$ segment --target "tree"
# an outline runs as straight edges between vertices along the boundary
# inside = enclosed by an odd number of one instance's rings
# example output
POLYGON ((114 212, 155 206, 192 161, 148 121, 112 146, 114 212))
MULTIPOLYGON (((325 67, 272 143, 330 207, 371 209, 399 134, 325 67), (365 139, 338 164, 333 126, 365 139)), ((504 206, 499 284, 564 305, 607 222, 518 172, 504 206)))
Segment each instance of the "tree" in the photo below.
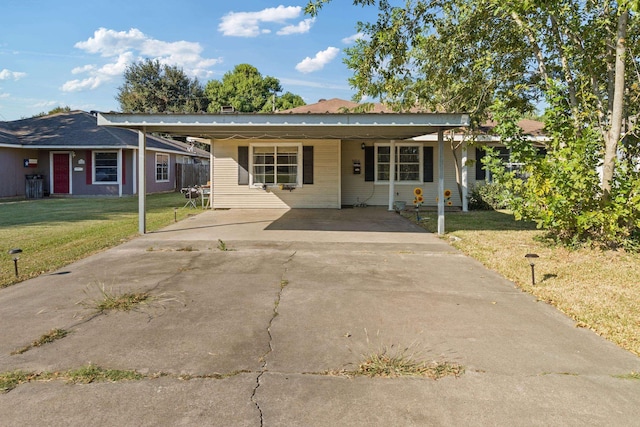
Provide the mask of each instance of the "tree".
POLYGON ((119 100, 121 111, 131 113, 161 113, 165 112, 182 113, 191 113, 205 111, 207 105, 203 89, 197 78, 192 79, 187 76, 184 71, 176 66, 163 65, 157 60, 146 60, 134 63, 127 67, 124 74, 124 83, 118 90, 117 100, 119 100))
POLYGON ((208 112, 219 113, 223 107, 230 106, 239 112, 270 112, 280 109, 290 108, 305 104, 301 97, 287 92, 281 97, 277 97, 277 93, 283 91, 279 80, 270 76, 263 77, 254 66, 247 64, 239 64, 234 67, 233 71, 225 73, 221 81, 217 80, 210 80, 205 87, 205 93, 209 101, 208 112), (277 100, 274 105, 273 99, 277 100))
POLYGON ((72 109, 68 106, 63 107, 61 106, 57 106, 51 110, 47 113, 43 112, 41 112, 31 117, 40 117, 61 113, 70 112, 71 110, 72 109))
MULTIPOLYGON (((430 110, 469 111, 477 123, 489 115, 516 120, 514 113, 524 114, 542 101, 547 105, 546 126, 553 138, 548 147, 546 163, 537 160, 531 149, 507 132, 503 135, 513 153, 531 163, 531 183, 538 182, 541 186, 518 185, 517 176, 503 177, 520 190, 540 194, 519 194, 520 201, 538 202, 521 211, 524 217, 540 220, 539 225, 553 224, 557 213, 564 217, 588 211, 589 219, 582 223, 590 238, 615 239, 614 233, 640 237, 640 203, 631 189, 637 183, 638 157, 637 118, 640 113, 640 24, 637 17, 639 1, 551 0, 547 1, 459 0, 407 1, 405 7, 393 7, 388 0, 354 0, 354 4, 377 6, 380 12, 376 23, 359 23, 359 30, 368 36, 349 49, 346 63, 355 72, 350 82, 357 90, 357 96, 375 96, 405 108, 415 103, 430 110), (585 165, 579 169, 593 171, 601 165, 602 175, 599 185, 592 186, 593 173, 577 175, 569 173, 571 165, 585 165), (610 212, 616 222, 597 214, 597 210, 610 212), (577 193, 597 203, 584 203, 577 193), (538 216, 533 206, 546 208, 538 216), (564 203, 552 202, 559 193, 564 203), (567 174, 563 175, 552 176, 558 169, 567 174), (555 182, 558 186, 542 190, 555 182)), ((307 3, 307 13, 315 14, 328 0, 317 0, 307 3)))

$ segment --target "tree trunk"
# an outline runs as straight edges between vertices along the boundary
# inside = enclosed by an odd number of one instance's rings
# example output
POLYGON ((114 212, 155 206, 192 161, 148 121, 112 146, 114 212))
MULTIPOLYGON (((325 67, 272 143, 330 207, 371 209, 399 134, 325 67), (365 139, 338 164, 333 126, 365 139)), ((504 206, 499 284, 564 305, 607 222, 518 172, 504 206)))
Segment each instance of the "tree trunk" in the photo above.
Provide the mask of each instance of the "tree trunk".
POLYGON ((610 126, 605 138, 605 151, 603 169, 602 187, 604 200, 607 203, 610 199, 611 188, 614 175, 618 144, 621 134, 624 104, 625 64, 625 60, 626 38, 629 14, 629 11, 623 11, 618 18, 618 22, 616 46, 615 73, 613 102, 612 104, 610 126))

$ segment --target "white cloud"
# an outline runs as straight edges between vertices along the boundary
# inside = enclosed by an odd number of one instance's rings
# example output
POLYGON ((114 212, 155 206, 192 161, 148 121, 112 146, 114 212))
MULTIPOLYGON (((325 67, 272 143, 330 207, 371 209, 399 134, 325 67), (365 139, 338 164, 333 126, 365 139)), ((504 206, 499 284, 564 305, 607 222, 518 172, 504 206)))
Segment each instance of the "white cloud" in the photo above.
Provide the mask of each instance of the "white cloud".
POLYGON ((168 42, 152 38, 135 28, 125 31, 117 31, 104 28, 100 28, 94 32, 93 37, 75 44, 75 47, 91 54, 98 54, 102 57, 109 58, 111 62, 100 66, 90 64, 74 68, 71 74, 88 74, 87 78, 71 80, 64 83, 61 89, 66 92, 72 92, 95 89, 122 75, 128 66, 135 61, 146 58, 157 60, 163 64, 181 67, 187 75, 198 76, 207 76, 211 72, 207 69, 216 64, 221 62, 221 58, 204 58, 202 54, 203 48, 199 43, 184 41, 168 42))
POLYGON ((10 96, 10 94, 8 93, 0 93, 0 99, 9 98, 10 96))
POLYGON ((296 25, 292 25, 286 26, 279 30, 276 34, 278 35, 282 35, 301 34, 309 32, 312 26, 315 21, 315 18, 311 18, 303 20, 296 25))
POLYGON ((79 74, 95 70, 97 67, 94 65, 84 65, 86 66, 77 67, 71 70, 72 74, 79 74))
POLYGON ((61 104, 57 101, 43 101, 39 102, 32 105, 37 108, 50 107, 57 106, 61 104))
MULTIPOLYGON (((261 24, 268 23, 284 24, 289 20, 298 18, 302 12, 302 7, 298 6, 290 6, 286 7, 281 5, 274 8, 267 8, 257 12, 231 12, 222 17, 221 22, 218 27, 218 31, 226 36, 245 37, 256 37, 261 34, 270 33, 270 29, 261 27, 261 24)), ((296 27, 304 28, 305 24, 310 26, 313 22, 313 19, 307 19, 295 26, 290 25, 283 28, 277 33, 280 35, 286 35, 302 32, 299 30, 296 32, 287 32, 296 27)))
POLYGON ((348 37, 342 39, 342 43, 345 44, 349 45, 360 39, 368 39, 368 36, 365 36, 364 33, 360 32, 355 34, 348 37))
POLYGON ((296 70, 303 73, 309 73, 320 70, 327 64, 333 60, 337 56, 340 51, 338 48, 330 47, 325 50, 317 53, 314 58, 307 57, 295 66, 296 70))
POLYGON ((21 72, 11 71, 7 69, 4 69, 0 70, 0 80, 7 80, 11 79, 16 81, 27 76, 27 74, 23 72, 21 72))

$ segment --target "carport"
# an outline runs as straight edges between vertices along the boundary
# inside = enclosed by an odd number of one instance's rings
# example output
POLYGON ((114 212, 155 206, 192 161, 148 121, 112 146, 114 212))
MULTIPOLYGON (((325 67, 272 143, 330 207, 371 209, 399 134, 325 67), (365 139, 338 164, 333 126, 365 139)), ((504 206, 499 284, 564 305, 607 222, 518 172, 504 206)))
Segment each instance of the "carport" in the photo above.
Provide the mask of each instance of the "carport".
MULTIPOLYGON (((239 113, 223 114, 142 114, 98 113, 97 124, 103 126, 126 128, 138 131, 139 153, 145 153, 147 133, 162 133, 199 138, 213 146, 217 141, 238 140, 294 139, 299 140, 319 139, 334 140, 368 140, 372 139, 387 140, 391 142, 390 169, 395 170, 396 164, 394 143, 423 135, 438 133, 438 234, 444 234, 444 176, 445 172, 444 157, 444 130, 469 126, 469 114, 409 113, 392 113, 298 114, 243 114, 239 113)), ((144 174, 139 174, 138 192, 139 200, 139 233, 146 234, 146 178, 144 174)), ((394 182, 394 174, 390 174, 389 183, 389 210, 393 209, 395 191, 394 182)), ((146 170, 144 156, 138 156, 138 170, 146 170)), ((210 162, 213 176, 213 149, 210 162)))

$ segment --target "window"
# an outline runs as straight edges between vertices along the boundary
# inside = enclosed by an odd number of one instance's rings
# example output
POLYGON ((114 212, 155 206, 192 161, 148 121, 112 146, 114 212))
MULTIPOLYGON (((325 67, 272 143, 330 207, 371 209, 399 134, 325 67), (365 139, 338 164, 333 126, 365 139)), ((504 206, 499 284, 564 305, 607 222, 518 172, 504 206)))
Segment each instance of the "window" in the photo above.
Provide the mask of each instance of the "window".
POLYGON ((264 185, 273 186, 282 184, 287 185, 300 186, 302 181, 301 176, 302 171, 301 162, 301 144, 281 144, 271 145, 255 144, 250 146, 252 151, 250 158, 251 162, 250 168, 251 172, 251 184, 255 186, 260 186, 264 185))
MULTIPOLYGON (((422 154, 421 145, 417 144, 397 144, 395 147, 395 176, 394 180, 398 182, 421 182, 422 162, 422 154)), ((376 182, 389 182, 391 170, 391 145, 375 145, 376 151, 375 155, 376 169, 375 174, 376 182)))
POLYGON ((94 183, 118 183, 118 152, 94 152, 94 183))
POLYGON ((169 155, 167 154, 156 153, 156 182, 169 182, 169 155))

